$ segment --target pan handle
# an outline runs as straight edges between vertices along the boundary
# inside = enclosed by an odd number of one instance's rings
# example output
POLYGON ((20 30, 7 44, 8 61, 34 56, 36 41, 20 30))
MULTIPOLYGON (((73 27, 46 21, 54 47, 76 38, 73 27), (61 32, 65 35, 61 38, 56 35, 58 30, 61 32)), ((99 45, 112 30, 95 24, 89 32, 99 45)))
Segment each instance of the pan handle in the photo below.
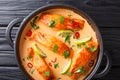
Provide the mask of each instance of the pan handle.
POLYGON ((110 70, 112 63, 111 62, 110 55, 106 52, 104 52, 104 56, 106 57, 107 63, 105 69, 103 70, 99 73, 95 74, 93 78, 100 78, 106 75, 110 70))
POLYGON ((11 35, 12 28, 13 28, 15 24, 22 22, 23 19, 19 18, 15 18, 17 19, 12 20, 8 25, 6 29, 6 33, 5 34, 8 44, 13 48, 14 44, 14 40, 13 42, 11 35))

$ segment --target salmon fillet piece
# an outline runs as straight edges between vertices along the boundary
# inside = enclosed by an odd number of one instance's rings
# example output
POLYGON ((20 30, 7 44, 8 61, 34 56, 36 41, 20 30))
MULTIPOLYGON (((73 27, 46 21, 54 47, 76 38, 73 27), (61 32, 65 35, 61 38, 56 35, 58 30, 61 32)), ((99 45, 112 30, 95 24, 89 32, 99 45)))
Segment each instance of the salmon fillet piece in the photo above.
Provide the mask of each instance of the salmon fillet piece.
POLYGON ((44 24, 48 26, 50 25, 51 21, 54 21, 54 25, 53 28, 62 29, 72 29, 73 30, 82 29, 84 26, 85 21, 80 19, 71 18, 69 17, 65 17, 60 15, 54 14, 42 14, 40 17, 40 21, 44 24), (60 19, 61 18, 63 19, 60 19))
POLYGON ((73 64, 71 66, 70 72, 73 73, 72 76, 70 76, 73 80, 80 76, 81 73, 76 74, 75 71, 79 68, 77 67, 82 67, 80 66, 85 67, 86 67, 86 66, 91 58, 97 50, 95 52, 90 52, 89 50, 91 46, 93 46, 97 49, 98 49, 98 43, 97 42, 89 41, 91 42, 87 42, 86 44, 88 48, 84 48, 80 50, 79 49, 79 54, 78 52, 74 58, 76 59, 73 60, 73 64), (79 74, 79 75, 78 76, 78 74, 79 74))
POLYGON ((31 62, 35 68, 44 80, 52 80, 54 77, 53 73, 49 67, 44 59, 45 58, 43 58, 34 52, 33 48, 31 47, 27 49, 28 53, 28 55, 32 57, 31 60, 31 62), (45 72, 48 72, 49 76, 47 76, 46 77, 45 72))
POLYGON ((43 58, 42 59, 39 55, 35 54, 34 54, 33 58, 33 62, 34 66, 42 77, 43 77, 44 80, 52 80, 53 76, 53 73, 52 72, 43 58), (47 77, 45 74, 45 72, 48 72, 49 74, 47 77))
POLYGON ((56 53, 61 56, 63 56, 63 55, 66 50, 69 54, 69 58, 72 58, 73 56, 74 51, 69 48, 65 43, 53 36, 46 34, 44 34, 38 31, 36 31, 33 36, 32 39, 37 43, 45 47, 51 51, 55 52, 53 51, 55 50, 53 50, 56 45, 58 49, 57 49, 55 53, 56 53))

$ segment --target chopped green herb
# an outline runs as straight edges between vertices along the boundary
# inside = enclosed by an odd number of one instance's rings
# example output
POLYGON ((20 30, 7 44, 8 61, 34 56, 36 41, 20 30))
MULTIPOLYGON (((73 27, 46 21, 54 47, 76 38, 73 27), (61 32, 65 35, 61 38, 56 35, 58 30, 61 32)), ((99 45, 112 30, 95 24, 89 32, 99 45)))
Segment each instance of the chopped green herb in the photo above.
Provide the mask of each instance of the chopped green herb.
POLYGON ((82 46, 79 44, 77 44, 77 48, 80 48, 82 46))
POLYGON ((89 49, 90 52, 93 52, 97 50, 98 49, 93 46, 92 45, 89 49))
POLYGON ((85 67, 81 66, 77 68, 80 69, 81 69, 81 70, 85 67))
POLYGON ((30 60, 32 57, 30 54, 27 58, 27 60, 30 60))
POLYGON ((87 48, 87 45, 85 44, 82 45, 83 48, 87 48))
POLYGON ((76 71, 76 73, 78 73, 82 71, 83 69, 82 65, 81 67, 79 67, 76 71))
POLYGON ((36 25, 36 23, 38 16, 34 17, 34 18, 31 23, 30 23, 32 28, 35 30, 39 28, 40 27, 36 25))
POLYGON ((55 63, 57 64, 54 64, 54 68, 58 68, 59 67, 59 63, 55 63))
POLYGON ((88 48, 86 44, 85 43, 81 43, 80 45, 79 43, 80 47, 84 48, 88 48))
POLYGON ((35 70, 36 69, 32 69, 31 72, 31 74, 33 74, 35 70))
POLYGON ((59 19, 62 24, 64 23, 64 19, 66 19, 62 16, 61 15, 59 19))
POLYGON ((68 43, 69 45, 71 43, 70 38, 73 34, 75 32, 71 30, 61 30, 57 33, 60 37, 61 35, 63 39, 64 37, 64 41, 68 43))
POLYGON ((63 54, 64 56, 64 58, 68 58, 70 54, 68 50, 65 50, 63 54))
POLYGON ((65 43, 66 41, 69 45, 70 43, 70 35, 67 35, 65 38, 65 43))
POLYGON ((45 73, 44 71, 45 76, 49 77, 50 75, 50 71, 46 71, 45 73))
POLYGON ((56 22, 54 21, 56 20, 51 20, 49 26, 49 27, 53 28, 54 27, 56 22))
POLYGON ((72 73, 68 71, 66 74, 69 76, 73 75, 72 74, 72 73))
POLYGON ((69 14, 68 13, 68 17, 71 17, 73 15, 69 14))
POLYGON ((29 71, 32 75, 35 71, 35 69, 31 68, 30 67, 29 71))
POLYGON ((55 44, 53 48, 53 52, 57 52, 58 48, 59 48, 57 44, 55 44))
POLYGON ((84 68, 85 67, 81 66, 74 72, 77 73, 81 72, 83 75, 85 72, 84 68))
POLYGON ((77 44, 77 48, 88 48, 86 44, 84 43, 80 44, 77 44))
POLYGON ((33 23, 37 23, 36 22, 38 18, 38 16, 35 16, 33 20, 33 23))
POLYGON ((40 27, 36 25, 36 24, 32 22, 30 23, 32 28, 35 30, 39 28, 40 27))

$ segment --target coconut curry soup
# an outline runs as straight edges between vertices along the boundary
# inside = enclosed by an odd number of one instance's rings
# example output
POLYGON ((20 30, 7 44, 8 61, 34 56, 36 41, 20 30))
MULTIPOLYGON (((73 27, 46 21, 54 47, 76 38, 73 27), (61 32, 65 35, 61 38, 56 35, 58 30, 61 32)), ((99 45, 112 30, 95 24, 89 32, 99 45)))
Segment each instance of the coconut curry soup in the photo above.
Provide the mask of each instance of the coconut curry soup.
POLYGON ((19 49, 20 53, 20 57, 23 66, 29 75, 35 80, 82 80, 90 73, 94 66, 96 62, 98 51, 98 46, 99 44, 97 40, 95 31, 92 28, 89 24, 84 18, 73 11, 65 9, 51 9, 41 13, 36 16, 31 20, 29 22, 25 27, 24 32, 21 37, 20 40, 20 45, 19 49))

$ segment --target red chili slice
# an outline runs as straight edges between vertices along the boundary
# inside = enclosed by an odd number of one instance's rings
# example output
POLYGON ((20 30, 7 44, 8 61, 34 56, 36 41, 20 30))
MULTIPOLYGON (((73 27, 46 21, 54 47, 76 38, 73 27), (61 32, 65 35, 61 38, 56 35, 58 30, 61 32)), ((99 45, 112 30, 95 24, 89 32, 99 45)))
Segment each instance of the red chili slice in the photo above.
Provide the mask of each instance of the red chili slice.
POLYGON ((51 60, 52 63, 55 63, 57 59, 56 57, 54 60, 51 60))
POLYGON ((32 31, 30 29, 26 35, 29 37, 32 35, 32 31))
POLYGON ((76 38, 76 39, 80 38, 80 33, 79 32, 75 32, 74 34, 74 38, 76 38))
POLYGON ((27 66, 30 68, 32 68, 33 67, 32 63, 29 62, 28 64, 27 62, 27 66))
POLYGON ((52 67, 52 65, 49 61, 48 65, 52 67))

